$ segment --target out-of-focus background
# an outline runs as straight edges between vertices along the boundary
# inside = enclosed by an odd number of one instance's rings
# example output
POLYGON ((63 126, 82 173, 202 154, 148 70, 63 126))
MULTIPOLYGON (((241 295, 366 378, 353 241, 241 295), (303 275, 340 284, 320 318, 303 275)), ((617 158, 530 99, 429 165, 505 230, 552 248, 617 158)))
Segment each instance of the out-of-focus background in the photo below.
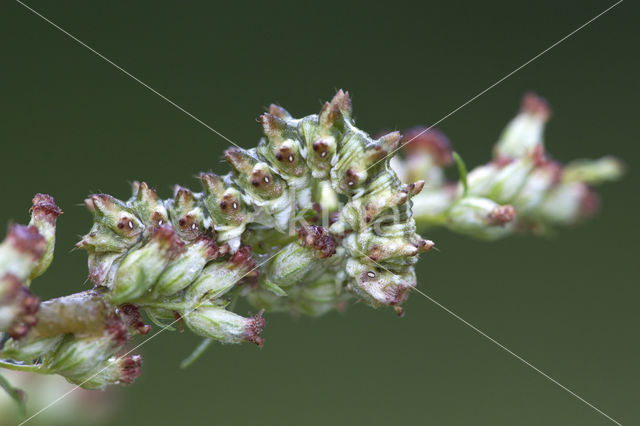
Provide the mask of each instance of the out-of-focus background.
MULTIPOLYGON (((240 145, 253 147, 261 134, 256 118, 273 101, 300 117, 314 112, 341 87, 352 92, 358 126, 370 132, 429 125, 606 8, 614 1, 544 1, 341 3, 231 2, 52 2, 29 0, 27 4, 240 145)), ((603 211, 586 225, 559 230, 553 238, 517 237, 489 244, 441 231, 428 233, 441 250, 424 255, 418 269, 420 289, 625 425, 639 423, 638 258, 639 161, 638 80, 639 72, 637 10, 628 0, 440 124, 471 167, 487 161, 496 136, 516 113, 523 92, 533 89, 548 99, 555 112, 546 132, 547 149, 560 160, 616 154, 626 162, 629 171, 622 181, 602 188, 603 211)), ((414 293, 401 320, 390 310, 375 311, 360 305, 316 319, 268 315, 265 346, 216 346, 185 372, 177 366, 199 341, 192 334, 164 333, 143 346, 144 372, 134 385, 120 389, 107 418, 97 409, 94 424, 157 425, 345 425, 349 424, 518 425, 605 425, 611 422, 426 299, 414 293)), ((35 293, 47 298, 87 288, 85 253, 70 251, 79 236, 89 228, 91 219, 81 204, 85 195, 99 190, 126 199, 131 181, 143 178, 167 197, 174 182, 199 189, 194 174, 204 170, 228 171, 220 156, 228 143, 17 3, 7 1, 0 11, 0 223, 26 221, 33 193, 51 193, 65 212, 59 222, 56 259, 48 273, 34 283, 35 293)), ((82 417, 77 424, 93 424, 82 417)))

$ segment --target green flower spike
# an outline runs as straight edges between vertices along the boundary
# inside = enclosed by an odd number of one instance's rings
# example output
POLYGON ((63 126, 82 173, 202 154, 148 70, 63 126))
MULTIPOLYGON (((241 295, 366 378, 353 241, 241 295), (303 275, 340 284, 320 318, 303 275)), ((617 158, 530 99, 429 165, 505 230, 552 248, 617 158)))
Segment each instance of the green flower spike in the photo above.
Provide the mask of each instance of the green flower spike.
POLYGON ((200 173, 202 193, 176 185, 171 199, 161 199, 145 182, 134 182, 132 196, 125 202, 105 194, 91 194, 84 203, 93 215, 93 226, 76 246, 86 251, 93 289, 39 303, 28 289, 31 280, 44 272, 53 258, 56 218, 61 213, 49 195, 36 195, 29 226, 14 225, 0 248, 0 367, 59 375, 88 389, 102 389, 110 384, 131 383, 140 373, 142 361, 138 355, 119 357, 136 335, 149 333, 140 312, 166 331, 186 327, 205 339, 183 365, 191 364, 213 342, 263 344, 264 311, 318 316, 344 307, 353 298, 374 307, 391 307, 402 316, 402 305, 417 282, 414 266, 419 256, 433 248, 435 243, 416 234, 416 227, 441 226, 476 238, 492 240, 523 230, 538 232, 557 224, 575 223, 591 214, 598 205, 592 185, 620 177, 622 164, 610 156, 596 161, 579 160, 564 166, 548 156, 541 137, 550 114, 547 102, 534 95, 526 95, 520 112, 508 125, 495 146, 492 161, 468 171, 444 134, 434 129, 414 128, 405 133, 404 158, 393 156, 403 142, 402 134, 394 131, 374 137, 355 126, 349 93, 341 90, 315 114, 296 119, 282 107, 273 105, 259 119, 264 136, 253 149, 229 148, 224 153, 231 170, 228 174, 200 173), (244 317, 232 312, 240 297, 261 311, 257 316, 244 317), (444 169, 456 162, 461 181, 447 182, 444 169))
POLYGON ((604 157, 598 160, 577 160, 565 166, 549 157, 543 142, 544 127, 550 116, 550 110, 546 101, 534 94, 526 94, 520 112, 506 127, 495 146, 493 160, 470 171, 463 183, 449 183, 437 177, 443 176, 441 167, 446 162, 434 160, 450 150, 448 143, 443 143, 444 137, 440 137, 440 143, 421 143, 411 148, 412 142, 407 147, 407 161, 397 160, 392 165, 404 177, 420 175, 427 181, 428 189, 414 198, 414 216, 421 227, 445 226, 452 230, 480 238, 493 239, 504 237, 516 231, 542 232, 555 225, 566 225, 578 222, 592 215, 598 208, 598 199, 591 186, 603 182, 619 178, 624 170, 621 162, 613 157, 604 157), (414 158, 431 158, 431 161, 421 161, 415 162, 414 158), (433 149, 434 145, 446 149, 433 149))

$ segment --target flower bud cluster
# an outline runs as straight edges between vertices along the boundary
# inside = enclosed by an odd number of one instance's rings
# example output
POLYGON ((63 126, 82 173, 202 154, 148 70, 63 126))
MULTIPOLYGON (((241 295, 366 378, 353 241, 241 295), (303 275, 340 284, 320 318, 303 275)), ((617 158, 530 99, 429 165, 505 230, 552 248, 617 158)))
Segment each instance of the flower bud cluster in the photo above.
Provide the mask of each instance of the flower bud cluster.
MULTIPOLYGON (((143 324, 140 310, 144 310, 153 321, 172 320, 178 318, 198 334, 227 343, 246 341, 261 345, 263 341, 259 334, 264 324, 262 317, 243 318, 224 309, 227 302, 220 298, 257 267, 249 246, 241 247, 233 253, 228 244, 217 246, 210 217, 201 200, 204 196, 176 186, 172 200, 160 200, 148 185, 136 182, 133 186, 133 196, 125 202, 104 194, 92 194, 84 203, 94 215, 94 225, 76 246, 89 253, 89 277, 95 284, 94 290, 44 302, 37 316, 38 324, 20 340, 13 338, 4 343, 0 356, 30 365, 40 373, 57 374, 85 388, 100 388, 117 383, 131 383, 140 372, 141 358, 136 355, 120 357, 135 334, 147 334, 151 327, 143 324), (216 310, 207 323, 200 320, 216 310), (217 310, 228 312, 226 316, 217 310)), ((7 240, 15 246, 16 241, 27 247, 12 257, 4 251, 0 259, 8 265, 39 265, 48 248, 47 240, 38 233, 35 226, 14 229, 7 240), (30 246, 23 243, 28 237, 35 241, 30 246), (28 261, 18 262, 28 254, 28 261)), ((32 269, 24 268, 21 278, 27 279, 32 269)))
POLYGON ((322 312, 343 302, 346 292, 355 295, 373 306, 401 304, 416 282, 413 267, 418 254, 431 248, 433 243, 416 235, 409 200, 422 189, 424 181, 403 185, 389 166, 390 156, 398 147, 402 137, 397 131, 374 139, 354 125, 349 94, 340 90, 331 101, 324 104, 319 114, 296 119, 281 107, 273 105, 260 118, 264 135, 255 149, 229 148, 224 154, 232 172, 222 176, 212 173, 201 173, 203 192, 195 193, 177 186, 172 199, 162 200, 145 184, 134 184, 134 196, 125 202, 104 194, 91 195, 85 203, 94 216, 94 226, 78 245, 89 253, 90 277, 97 285, 108 289, 107 296, 112 304, 133 303, 141 306, 155 320, 178 318, 197 333, 223 341, 237 341, 240 331, 224 339, 218 333, 227 326, 204 333, 202 325, 210 322, 196 321, 195 311, 211 313, 225 305, 224 297, 245 296, 259 308, 288 309, 293 312, 322 312), (347 200, 346 205, 338 209, 339 196, 347 200), (264 259, 264 264, 256 271, 255 261, 264 259), (328 276, 334 276, 334 285, 326 286, 328 276), (251 281, 253 285, 236 286, 251 281))
MULTIPOLYGON (((201 173, 203 192, 195 193, 177 186, 172 199, 162 200, 145 184, 134 184, 134 196, 125 202, 104 194, 94 194, 87 199, 86 205, 94 215, 94 226, 78 245, 89 253, 90 278, 98 285, 108 289, 107 296, 112 304, 133 303, 141 306, 155 320, 178 318, 200 334, 219 337, 218 332, 204 333, 201 326, 193 326, 191 310, 219 308, 225 304, 221 297, 245 296, 259 308, 288 309, 293 312, 325 312, 328 306, 337 306, 349 292, 374 306, 401 304, 415 283, 414 265, 418 255, 434 245, 416 234, 409 200, 423 189, 424 181, 403 185, 388 164, 402 137, 397 131, 374 139, 356 127, 352 118, 352 106, 349 94, 340 90, 331 101, 324 104, 319 114, 296 119, 281 107, 273 105, 260 118, 264 135, 255 149, 229 148, 224 154, 232 172, 222 176, 212 173, 201 173), (265 260, 258 270, 247 262, 238 262, 239 254, 242 259, 265 260), (327 286, 327 276, 333 276, 335 285, 327 286), (346 204, 340 209, 337 200, 346 199, 346 204)), ((221 341, 237 341, 233 337, 221 341)))
POLYGON ((39 299, 30 292, 29 287, 32 279, 42 275, 46 270, 52 261, 55 242, 55 230, 57 218, 62 212, 56 205, 52 197, 42 194, 37 194, 33 200, 33 206, 31 210, 31 220, 28 226, 18 225, 12 225, 6 238, 0 245, 0 332, 5 332, 14 339, 22 338, 37 322, 36 314, 39 307, 39 299))
POLYGON ((44 302, 40 313, 41 319, 54 318, 46 324, 39 323, 25 338, 19 340, 11 339, 6 342, 0 356, 37 366, 37 371, 46 374, 57 374, 63 376, 70 382, 88 389, 102 389, 108 385, 133 382, 140 372, 141 356, 135 355, 117 356, 135 335, 148 333, 151 328, 142 323, 140 312, 135 305, 125 305, 115 308, 106 301, 100 292, 91 291, 44 302))
POLYGON ((232 322, 239 329, 232 329, 230 325, 222 327, 215 324, 216 319, 224 316, 212 315, 211 321, 204 323, 195 319, 215 308, 223 311, 226 301, 221 299, 257 267, 249 246, 240 246, 242 231, 220 244, 216 244, 216 227, 213 222, 217 217, 227 228, 246 227, 247 220, 241 193, 224 189, 223 179, 210 173, 200 175, 205 189, 203 193, 195 193, 178 185, 174 189, 174 197, 168 200, 159 199, 155 191, 145 183, 133 183, 133 197, 125 202, 103 194, 91 195, 85 203, 94 214, 94 227, 77 245, 89 253, 90 277, 96 285, 106 289, 105 296, 111 305, 132 304, 139 306, 156 322, 178 319, 198 334, 228 343, 244 341, 261 342, 256 333, 261 328, 253 325, 254 320, 232 322), (206 323, 211 327, 207 332, 206 323))
POLYGON ((452 230, 480 238, 491 239, 501 238, 519 230, 538 232, 543 231, 554 225, 564 225, 576 223, 592 215, 597 208, 598 198, 591 186, 605 181, 617 179, 621 175, 623 167, 617 159, 608 156, 598 160, 579 160, 563 165, 546 154, 543 138, 544 127, 551 114, 547 101, 530 92, 524 97, 520 112, 505 128, 494 148, 494 159, 489 163, 471 170, 458 184, 446 182, 443 178, 443 168, 452 163, 451 148, 445 136, 438 131, 413 129, 410 133, 416 134, 406 147, 407 160, 396 159, 393 164, 402 176, 422 176, 427 182, 427 189, 414 199, 414 216, 420 225, 445 226, 452 230))
POLYGON ((105 194, 91 194, 84 202, 94 218, 92 227, 76 246, 88 253, 89 277, 95 289, 41 303, 41 307, 26 289, 31 279, 43 273, 52 260, 56 218, 60 212, 49 196, 37 195, 29 227, 14 226, 0 249, 0 329, 12 335, 0 350, 0 356, 49 374, 59 374, 86 388, 101 388, 114 383, 131 383, 140 372, 141 358, 137 355, 119 356, 134 336, 151 330, 142 320, 141 312, 164 329, 185 326, 206 339, 226 343, 263 343, 264 311, 288 311, 294 314, 320 315, 343 306, 352 296, 374 307, 391 306, 399 313, 416 281, 414 266, 420 254, 431 249, 435 243, 416 234, 416 224, 443 225, 453 230, 486 239, 500 238, 519 228, 574 222, 593 209, 592 184, 619 176, 620 164, 610 157, 594 162, 576 162, 564 167, 546 156, 541 136, 550 111, 542 99, 527 95, 521 113, 511 122, 496 145, 494 160, 468 174, 443 133, 418 127, 407 132, 406 159, 391 159, 403 140, 398 131, 373 138, 355 126, 350 96, 341 90, 315 114, 298 119, 274 104, 260 118, 264 136, 254 149, 229 148, 224 153, 231 170, 228 174, 200 173, 202 193, 176 185, 171 199, 162 200, 146 183, 134 182, 132 196, 126 202, 105 194), (256 316, 243 317, 231 311, 239 296, 260 310, 256 316), (463 182, 447 183, 443 169, 457 161, 463 182))

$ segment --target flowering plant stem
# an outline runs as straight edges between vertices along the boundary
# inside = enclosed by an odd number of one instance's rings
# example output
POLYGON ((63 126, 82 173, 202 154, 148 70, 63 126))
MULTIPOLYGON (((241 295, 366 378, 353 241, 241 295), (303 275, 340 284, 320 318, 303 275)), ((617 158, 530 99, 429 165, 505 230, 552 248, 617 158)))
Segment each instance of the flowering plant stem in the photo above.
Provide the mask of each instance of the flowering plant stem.
POLYGON ((25 416, 26 412, 26 408, 25 401, 26 400, 25 395, 23 391, 12 386, 11 384, 4 376, 0 375, 0 387, 15 401, 19 408, 21 416, 25 416))
MULTIPOLYGON (((95 219, 92 227, 76 246, 88 253, 89 277, 95 288, 40 303, 30 290, 31 281, 44 273, 53 258, 57 217, 62 213, 51 196, 38 193, 34 199, 29 226, 14 225, 0 248, 0 368, 64 376, 68 381, 89 389, 102 389, 108 385, 131 383, 141 372, 141 357, 124 351, 134 337, 150 332, 142 314, 166 330, 187 328, 205 338, 180 367, 191 365, 213 342, 262 344, 263 312, 287 312, 317 316, 343 307, 354 297, 374 307, 391 307, 402 317, 402 304, 417 282, 413 264, 435 244, 415 233, 417 228, 441 226, 481 239, 497 239, 519 231, 539 233, 556 224, 571 224, 594 212, 594 184, 619 177, 622 165, 610 156, 596 161, 581 161, 564 166, 547 156, 541 135, 550 111, 544 99, 527 94, 521 111, 507 127, 495 147, 493 161, 470 171, 442 133, 433 129, 409 129, 403 142, 399 131, 373 137, 354 126, 350 96, 342 90, 316 114, 297 119, 275 104, 260 119, 265 136, 254 149, 229 148, 224 155, 232 170, 222 177, 213 173, 201 173, 202 193, 176 186, 172 199, 162 200, 146 183, 134 182, 132 197, 124 202, 106 194, 91 194, 84 203, 95 219), (240 316, 232 311, 241 296, 259 311, 257 315, 240 316), (461 181, 449 183, 444 177, 444 167, 456 162, 461 181), (402 147, 405 155, 393 156, 402 147)), ((14 392, 3 378, 3 388, 14 392)))
POLYGON ((32 365, 18 364, 2 360, 0 360, 0 367, 16 371, 29 372, 36 373, 47 374, 47 371, 38 365, 32 365))

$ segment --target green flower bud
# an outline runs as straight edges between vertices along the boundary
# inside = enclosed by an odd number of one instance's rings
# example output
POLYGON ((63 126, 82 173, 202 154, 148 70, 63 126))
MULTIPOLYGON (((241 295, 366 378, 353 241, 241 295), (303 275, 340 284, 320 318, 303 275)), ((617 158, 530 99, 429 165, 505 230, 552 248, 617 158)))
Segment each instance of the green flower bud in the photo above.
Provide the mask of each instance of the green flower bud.
POLYGON ((562 170, 560 165, 554 162, 548 162, 535 168, 528 176, 525 182, 519 192, 513 200, 513 205, 517 207, 518 213, 522 216, 528 215, 537 208, 553 186, 557 184, 562 174, 562 170))
POLYGON ((339 270, 335 267, 330 267, 318 278, 313 281, 306 280, 294 286, 288 288, 286 297, 282 297, 270 290, 259 288, 253 289, 245 295, 252 306, 272 312, 288 312, 295 316, 302 314, 314 316, 320 316, 334 309, 340 309, 351 295, 343 290, 346 284, 346 275, 344 270, 339 270))
POLYGON ((119 304, 131 301, 143 295, 154 284, 169 262, 184 250, 184 244, 178 239, 173 230, 167 224, 157 228, 151 241, 143 247, 129 252, 117 269, 110 297, 112 304, 119 304))
POLYGON ((127 253, 111 252, 102 253, 89 251, 88 258, 89 275, 88 277, 96 286, 112 287, 113 281, 119 265, 127 253))
POLYGON ((434 188, 443 184, 444 180, 444 173, 443 168, 453 163, 453 159, 451 145, 447 137, 440 131, 436 129, 423 127, 415 127, 406 131, 404 137, 404 149, 407 158, 406 162, 401 162, 394 157, 391 161, 391 165, 403 182, 412 182, 420 180, 424 180, 427 184, 428 188, 434 188))
MULTIPOLYGON (((49 241, 39 233, 37 226, 13 225, 4 241, 0 245, 0 332, 5 332, 14 339, 18 339, 26 335, 37 322, 36 314, 39 308, 39 299, 33 295, 28 289, 31 277, 44 271, 48 265, 42 263, 43 256, 50 255, 49 241)), ((44 212, 38 211, 33 214, 40 216, 44 212)), ((35 221, 40 222, 45 217, 40 217, 35 221)))
POLYGON ((54 351, 63 339, 63 335, 58 335, 56 336, 32 339, 19 339, 21 340, 10 339, 5 343, 0 354, 1 357, 28 363, 31 363, 44 356, 48 353, 54 351))
POLYGON ((55 204, 53 197, 45 194, 36 194, 33 200, 33 206, 31 210, 32 217, 29 225, 37 227, 39 234, 46 240, 46 247, 44 252, 31 272, 30 278, 32 279, 41 275, 47 270, 53 259, 55 243, 55 235, 57 218, 62 212, 59 207, 55 204))
MULTIPOLYGON (((492 189, 497 175, 500 170, 499 164, 495 162, 490 163, 477 167, 470 171, 467 176, 468 190, 468 195, 471 196, 483 197, 490 193, 492 189)), ((463 194, 463 187, 461 182, 458 186, 458 193, 463 194)))
POLYGON ((62 375, 66 377, 83 377, 93 372, 97 372, 97 368, 107 359, 112 356, 119 346, 115 343, 111 336, 93 337, 95 336, 78 338, 72 335, 67 335, 54 354, 49 354, 43 361, 43 366, 48 370, 54 373, 62 375))
POLYGON ((535 165, 533 158, 527 156, 515 160, 498 170, 493 179, 491 188, 485 196, 499 203, 507 203, 513 200, 522 188, 535 165))
POLYGON ((581 182, 561 182, 548 192, 533 214, 542 221, 553 224, 572 224, 593 214, 598 209, 598 199, 595 193, 590 190, 588 186, 581 182))
POLYGON ((185 245, 184 250, 173 259, 164 270, 159 277, 153 288, 153 294, 157 296, 169 296, 179 292, 191 284, 201 273, 206 263, 216 258, 220 255, 219 249, 212 240, 205 236, 203 236, 189 244, 185 245))
POLYGON ((550 109, 546 101, 542 98, 532 93, 525 95, 522 103, 520 112, 507 126, 500 137, 494 149, 497 157, 517 158, 522 157, 530 153, 543 144, 543 133, 545 124, 550 115, 550 109))
POLYGON ((463 233, 477 238, 488 239, 497 239, 513 232, 513 221, 516 215, 515 209, 509 205, 502 206, 495 202, 486 198, 470 197, 466 197, 459 200, 451 207, 448 220, 448 227, 457 232, 463 233))
POLYGON ((624 165, 618 158, 607 156, 596 160, 575 160, 565 166, 562 178, 563 182, 583 182, 587 184, 597 184, 606 181, 618 180, 624 172, 624 165))
POLYGON ((229 261, 212 263, 206 266, 193 284, 186 289, 185 299, 192 305, 196 305, 205 299, 212 300, 218 298, 230 290, 248 273, 256 268, 256 262, 251 256, 251 247, 245 246, 240 249, 231 257, 229 261))
POLYGON ((36 226, 13 225, 4 241, 0 245, 0 276, 10 275, 22 283, 27 283, 32 272, 38 267, 40 260, 47 250, 47 241, 39 232, 36 226))
POLYGON ((299 241, 290 243, 277 253, 269 262, 266 268, 266 280, 279 287, 288 287, 300 282, 312 271, 322 272, 326 262, 322 261, 336 254, 337 243, 325 227, 313 226, 304 226, 299 229, 299 241))
POLYGON ((31 294, 31 293, 16 276, 10 273, 0 276, 0 331, 5 332, 14 339, 18 339, 26 335, 29 331, 37 322, 36 314, 39 308, 39 299, 31 294))
POLYGON ((251 306, 270 312, 288 312, 292 309, 290 307, 291 295, 287 293, 287 297, 283 297, 284 294, 278 294, 271 289, 258 287, 244 294, 246 296, 247 300, 251 306))
POLYGON ((100 367, 119 350, 126 344, 130 337, 127 324, 117 315, 113 315, 107 318, 102 335, 94 336, 84 336, 66 335, 55 351, 48 354, 42 359, 42 366, 45 371, 62 375, 73 383, 80 383, 89 376, 98 372, 100 367))
POLYGON ((66 378, 71 382, 80 385, 86 389, 103 390, 107 385, 118 384, 132 384, 141 373, 142 359, 140 355, 129 355, 125 357, 112 357, 106 360, 100 365, 95 367, 95 371, 83 376, 75 376, 66 378))
POLYGON ((78 248, 86 250, 90 256, 108 253, 115 253, 122 254, 132 247, 138 242, 138 238, 132 239, 126 239, 121 237, 109 228, 100 223, 94 223, 89 233, 83 236, 83 237, 75 246, 78 248))
POLYGON ((443 224, 446 220, 447 211, 455 199, 456 195, 455 187, 450 186, 446 186, 441 188, 424 190, 419 194, 412 198, 412 211, 414 219, 418 225, 434 225, 443 224))
POLYGON ((80 334, 102 334, 106 321, 114 310, 106 301, 104 297, 105 289, 100 290, 90 290, 53 299, 42 302, 38 312, 38 323, 27 336, 27 340, 57 336, 71 333, 80 334))
POLYGON ((214 339, 220 342, 229 344, 233 343, 250 342, 262 347, 264 340, 260 335, 265 324, 265 320, 262 316, 262 311, 254 317, 246 318, 218 307, 208 306, 203 306, 191 312, 183 314, 183 318, 187 326, 196 334, 214 339))
POLYGON ((343 302, 347 300, 348 294, 344 292, 343 288, 344 280, 340 279, 337 273, 325 274, 314 282, 302 284, 297 290, 289 293, 290 309, 295 313, 300 313, 312 316, 320 316, 338 307, 343 302))
POLYGON ((140 372, 140 358, 136 356, 123 358, 114 358, 115 354, 123 349, 131 337, 132 333, 146 334, 150 327, 142 324, 140 314, 137 307, 132 305, 123 305, 103 319, 102 328, 98 334, 77 335, 79 334, 66 334, 55 350, 49 352, 42 357, 42 367, 43 371, 62 375, 70 382, 89 389, 100 389, 110 383, 131 383, 140 372))

